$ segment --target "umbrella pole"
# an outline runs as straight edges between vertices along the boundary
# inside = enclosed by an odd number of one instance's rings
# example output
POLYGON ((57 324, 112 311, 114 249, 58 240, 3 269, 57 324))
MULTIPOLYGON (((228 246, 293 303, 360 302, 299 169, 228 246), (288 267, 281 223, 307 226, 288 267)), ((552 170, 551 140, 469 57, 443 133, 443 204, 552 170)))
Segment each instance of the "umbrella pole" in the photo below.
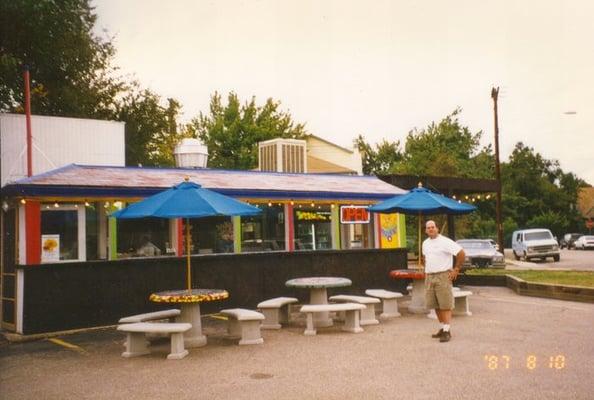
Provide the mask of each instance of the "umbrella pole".
POLYGON ((421 254, 422 250, 421 238, 422 240, 421 233, 421 214, 419 211, 418 218, 418 269, 422 269, 421 261, 422 253, 421 254))
POLYGON ((190 249, 189 220, 190 219, 186 218, 186 239, 187 267, 187 287, 188 291, 191 291, 191 268, 190 249))

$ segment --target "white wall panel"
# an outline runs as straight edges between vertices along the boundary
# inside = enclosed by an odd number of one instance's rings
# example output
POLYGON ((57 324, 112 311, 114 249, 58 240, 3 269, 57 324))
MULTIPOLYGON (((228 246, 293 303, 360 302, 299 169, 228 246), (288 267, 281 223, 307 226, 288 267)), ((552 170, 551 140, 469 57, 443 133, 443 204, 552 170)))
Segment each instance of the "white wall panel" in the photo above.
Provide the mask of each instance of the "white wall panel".
MULTIPOLYGON (((40 116, 32 116, 33 160, 33 175, 38 174, 73 163, 87 165, 125 166, 125 141, 124 130, 125 124, 122 122, 40 116)), ((2 186, 9 182, 24 178, 27 174, 26 147, 26 124, 24 115, 10 114, 0 114, 1 155, 2 186)))

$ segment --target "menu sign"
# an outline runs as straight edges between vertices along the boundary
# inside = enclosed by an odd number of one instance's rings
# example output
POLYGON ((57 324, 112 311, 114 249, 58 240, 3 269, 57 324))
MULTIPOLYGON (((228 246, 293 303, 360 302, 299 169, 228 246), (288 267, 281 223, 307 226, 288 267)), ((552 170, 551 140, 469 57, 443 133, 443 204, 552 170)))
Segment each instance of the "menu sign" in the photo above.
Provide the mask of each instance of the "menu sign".
POLYGON ((42 250, 41 261, 46 262, 59 261, 60 253, 60 234, 45 234, 41 236, 42 250))

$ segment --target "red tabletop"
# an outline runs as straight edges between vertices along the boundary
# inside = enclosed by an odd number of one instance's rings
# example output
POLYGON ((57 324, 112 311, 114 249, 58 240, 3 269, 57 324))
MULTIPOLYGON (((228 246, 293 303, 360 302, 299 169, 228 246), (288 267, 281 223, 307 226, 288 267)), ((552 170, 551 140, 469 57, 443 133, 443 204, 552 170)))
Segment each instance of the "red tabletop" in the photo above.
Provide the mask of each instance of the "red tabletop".
POLYGON ((416 279, 420 280, 425 278, 425 274, 424 272, 420 270, 410 269, 402 269, 398 270, 394 270, 390 271, 389 276, 393 279, 416 279))

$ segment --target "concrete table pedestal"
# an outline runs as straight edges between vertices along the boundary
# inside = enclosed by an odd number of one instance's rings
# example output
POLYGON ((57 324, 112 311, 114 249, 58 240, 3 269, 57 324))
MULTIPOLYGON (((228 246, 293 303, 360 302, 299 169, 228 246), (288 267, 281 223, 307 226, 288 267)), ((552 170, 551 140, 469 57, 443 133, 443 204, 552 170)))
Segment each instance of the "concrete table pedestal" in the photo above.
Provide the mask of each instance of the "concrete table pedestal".
POLYGON ((202 335, 201 320, 200 303, 210 301, 222 300, 229 297, 229 293, 221 289, 193 289, 189 290, 177 290, 167 291, 151 294, 149 299, 154 302, 159 303, 178 304, 181 309, 181 313, 178 318, 178 322, 188 323, 192 325, 191 329, 184 333, 184 343, 186 348, 200 347, 206 345, 207 341, 206 336, 202 335))
MULTIPOLYGON (((349 286, 353 283, 349 279, 340 277, 309 277, 303 278, 292 279, 286 282, 287 287, 303 288, 310 289, 310 304, 328 304, 327 288, 332 287, 342 287, 349 286)), ((333 322, 329 315, 329 312, 320 312, 313 315, 314 320, 313 321, 315 327, 328 327, 333 325, 333 322)))

